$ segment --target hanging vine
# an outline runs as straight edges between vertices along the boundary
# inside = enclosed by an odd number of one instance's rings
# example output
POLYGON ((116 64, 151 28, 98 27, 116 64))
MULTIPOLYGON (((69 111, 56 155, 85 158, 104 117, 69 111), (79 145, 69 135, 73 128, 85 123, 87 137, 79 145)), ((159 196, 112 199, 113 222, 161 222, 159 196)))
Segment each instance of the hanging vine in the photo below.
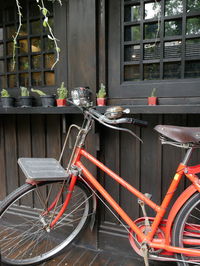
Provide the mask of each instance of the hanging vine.
POLYGON ((22 7, 20 5, 19 0, 16 0, 16 2, 18 13, 18 19, 19 25, 16 33, 14 37, 13 35, 13 51, 12 66, 13 70, 15 69, 16 61, 16 55, 17 43, 17 39, 19 35, 22 25, 22 15, 21 11, 22 7))
MULTIPOLYGON (((43 16, 43 27, 48 28, 49 32, 49 33, 47 36, 48 38, 54 42, 56 57, 54 63, 51 68, 52 69, 53 69, 60 59, 60 49, 58 45, 58 40, 55 36, 50 24, 49 23, 48 14, 50 13, 46 7, 45 8, 44 0, 35 0, 38 7, 43 16)), ((13 59, 12 57, 13 63, 13 70, 15 67, 16 61, 15 57, 16 59, 17 40, 18 36, 19 36, 22 25, 22 15, 21 11, 22 7, 20 6, 20 2, 19 0, 15 0, 18 12, 18 19, 19 25, 15 35, 13 37, 13 59)), ((60 0, 47 0, 53 3, 58 2, 62 7, 62 1, 60 0)))

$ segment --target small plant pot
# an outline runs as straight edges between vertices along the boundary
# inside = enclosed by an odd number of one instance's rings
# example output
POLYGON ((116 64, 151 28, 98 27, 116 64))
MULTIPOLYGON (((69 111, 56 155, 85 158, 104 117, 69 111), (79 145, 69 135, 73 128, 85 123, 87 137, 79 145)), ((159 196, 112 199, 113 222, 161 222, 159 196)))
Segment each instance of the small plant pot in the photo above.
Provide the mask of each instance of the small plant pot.
POLYGON ((97 98, 97 106, 105 106, 106 104, 106 98, 97 98))
POLYGON ((32 107, 32 100, 33 100, 31 96, 22 96, 18 99, 20 99, 20 106, 23 107, 32 107))
POLYGON ((153 105, 157 105, 157 101, 158 97, 148 97, 148 105, 155 106, 153 105))
POLYGON ((14 98, 12 97, 3 97, 1 98, 2 106, 3 108, 7 108, 15 106, 14 105, 14 98))
POLYGON ((67 101, 65 100, 67 99, 56 99, 56 103, 58 107, 62 107, 66 106, 67 101))
POLYGON ((55 106, 55 96, 51 95, 43 95, 45 96, 40 96, 42 105, 44 107, 51 107, 55 106))

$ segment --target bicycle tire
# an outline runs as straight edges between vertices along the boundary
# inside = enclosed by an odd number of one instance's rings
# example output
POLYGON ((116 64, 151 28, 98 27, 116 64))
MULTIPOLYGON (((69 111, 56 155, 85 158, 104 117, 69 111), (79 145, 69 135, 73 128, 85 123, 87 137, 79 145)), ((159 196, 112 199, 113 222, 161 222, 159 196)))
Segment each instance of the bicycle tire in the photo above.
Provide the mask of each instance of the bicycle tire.
MULTIPOLYGON (((172 242, 174 246, 189 248, 200 249, 200 243, 199 245, 195 244, 187 243, 187 239, 192 239, 194 242, 196 238, 198 241, 200 238, 199 232, 200 226, 200 195, 199 193, 195 193, 184 205, 179 212, 173 226, 172 242)), ((190 257, 186 255, 182 254, 176 254, 177 261, 177 265, 180 266, 187 266, 196 265, 200 263, 200 256, 198 257, 192 256, 194 257, 190 257)))
POLYGON ((62 195, 59 199, 59 203, 56 206, 56 210, 52 210, 45 214, 44 206, 40 207, 41 203, 41 194, 46 195, 46 199, 48 207, 52 204, 53 200, 58 193, 55 189, 61 189, 61 182, 45 182, 35 186, 29 184, 25 184, 17 189, 5 198, 0 205, 0 238, 1 258, 4 263, 12 265, 34 265, 42 262, 54 257, 70 244, 81 233, 88 223, 90 216, 92 213, 92 192, 82 182, 77 181, 68 207, 59 221, 49 233, 46 226, 52 219, 52 214, 56 215, 63 204, 63 200, 67 193, 66 184, 62 191, 62 195))

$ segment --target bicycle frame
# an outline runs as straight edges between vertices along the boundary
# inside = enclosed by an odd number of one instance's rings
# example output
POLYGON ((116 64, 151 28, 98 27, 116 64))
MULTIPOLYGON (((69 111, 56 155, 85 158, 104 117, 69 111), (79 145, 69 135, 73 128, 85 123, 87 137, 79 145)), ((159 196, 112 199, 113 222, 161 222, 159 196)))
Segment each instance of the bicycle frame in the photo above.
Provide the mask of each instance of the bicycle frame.
MULTIPOLYGON (((171 184, 160 206, 156 204, 120 177, 90 154, 82 148, 77 148, 75 154, 75 158, 72 164, 79 168, 84 177, 84 180, 100 193, 119 215, 130 227, 142 241, 147 243, 150 247, 158 249, 163 249, 169 252, 176 253, 188 254, 192 256, 200 256, 200 251, 198 250, 171 246, 169 238, 170 238, 171 226, 167 225, 166 227, 167 231, 166 234, 165 239, 161 240, 156 238, 153 238, 172 198, 181 179, 184 174, 191 180, 193 184, 190 189, 190 190, 186 192, 187 196, 188 197, 184 197, 186 202, 187 198, 196 192, 196 191, 200 191, 200 185, 198 179, 198 177, 194 174, 200 172, 200 165, 193 167, 188 167, 181 163, 178 168, 171 184), (117 203, 88 170, 81 161, 82 157, 84 157, 103 171, 121 185, 137 197, 143 201, 149 206, 157 213, 153 222, 151 228, 150 232, 146 235, 141 231, 135 223, 121 207, 117 203)), ((66 208, 71 196, 71 193, 69 193, 66 199, 62 209, 50 226, 54 226, 63 213, 66 208)), ((73 175, 72 176, 69 191, 73 191, 73 187, 78 177, 73 175)), ((172 207, 171 213, 175 215, 183 204, 181 204, 174 212, 172 207)), ((171 222, 170 213, 168 217, 170 225, 171 222)))
MULTIPOLYGON (((141 239, 141 243, 147 243, 149 247, 156 249, 162 249, 173 254, 174 253, 188 254, 188 255, 200 257, 200 251, 197 249, 193 249, 171 246, 171 231, 173 222, 179 210, 190 197, 196 192, 200 192, 200 183, 198 178, 195 174, 200 172, 200 165, 190 167, 186 167, 193 150, 191 147, 187 152, 183 162, 179 164, 175 175, 163 200, 160 206, 155 203, 138 190, 133 187, 122 178, 107 167, 90 154, 83 148, 86 136, 90 129, 91 129, 92 119, 87 117, 86 122, 82 128, 78 128, 79 132, 77 138, 67 170, 69 172, 71 166, 76 168, 76 174, 72 171, 67 195, 63 205, 60 211, 52 221, 50 227, 53 227, 64 213, 71 198, 72 192, 77 179, 82 173, 84 181, 94 189, 98 191, 100 195, 104 198, 119 215, 136 235, 141 239), (104 172, 122 186, 132 193, 155 211, 156 215, 147 234, 145 234, 119 205, 88 170, 81 161, 83 157, 104 172), (165 214, 171 200, 183 175, 185 175, 193 184, 181 194, 171 209, 166 224, 166 228, 164 232, 165 235, 162 239, 154 237, 165 214)), ((50 211, 56 204, 57 200, 56 198, 49 208, 50 211)))

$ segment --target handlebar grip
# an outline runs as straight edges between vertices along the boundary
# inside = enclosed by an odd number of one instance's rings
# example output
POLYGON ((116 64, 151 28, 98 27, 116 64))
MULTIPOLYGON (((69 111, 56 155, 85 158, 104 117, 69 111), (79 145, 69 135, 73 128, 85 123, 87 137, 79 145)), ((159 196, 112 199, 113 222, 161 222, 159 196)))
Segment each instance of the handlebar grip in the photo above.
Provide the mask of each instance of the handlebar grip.
POLYGON ((146 127, 148 124, 148 122, 146 121, 133 118, 132 119, 132 123, 135 125, 142 126, 146 127))

